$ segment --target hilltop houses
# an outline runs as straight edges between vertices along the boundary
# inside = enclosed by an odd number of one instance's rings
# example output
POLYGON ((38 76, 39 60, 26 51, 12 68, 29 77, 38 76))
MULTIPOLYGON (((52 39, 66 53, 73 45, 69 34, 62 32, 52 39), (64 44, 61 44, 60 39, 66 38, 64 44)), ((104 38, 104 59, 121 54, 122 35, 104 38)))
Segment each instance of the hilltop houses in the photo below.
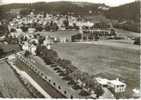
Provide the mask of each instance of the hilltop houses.
POLYGON ((22 17, 19 15, 18 14, 16 18, 13 18, 13 20, 9 22, 9 25, 10 27, 15 29, 19 27, 19 28, 23 27, 27 27, 29 29, 27 29, 29 33, 34 33, 32 32, 39 31, 39 30, 36 29, 38 28, 40 29, 40 31, 45 30, 49 31, 66 30, 66 29, 73 30, 79 29, 79 27, 84 26, 92 26, 93 24, 92 22, 81 20, 79 20, 79 17, 75 17, 70 15, 60 15, 62 14, 55 15, 49 14, 47 13, 45 17, 43 14, 34 14, 32 11, 29 15, 22 17))

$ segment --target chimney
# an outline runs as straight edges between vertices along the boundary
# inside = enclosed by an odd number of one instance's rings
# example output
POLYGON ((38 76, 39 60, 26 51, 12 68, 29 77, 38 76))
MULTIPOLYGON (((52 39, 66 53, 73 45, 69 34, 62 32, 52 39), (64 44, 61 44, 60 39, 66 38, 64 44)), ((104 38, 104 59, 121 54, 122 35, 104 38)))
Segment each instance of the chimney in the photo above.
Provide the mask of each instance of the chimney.
POLYGON ((119 78, 116 78, 117 81, 119 81, 119 78))

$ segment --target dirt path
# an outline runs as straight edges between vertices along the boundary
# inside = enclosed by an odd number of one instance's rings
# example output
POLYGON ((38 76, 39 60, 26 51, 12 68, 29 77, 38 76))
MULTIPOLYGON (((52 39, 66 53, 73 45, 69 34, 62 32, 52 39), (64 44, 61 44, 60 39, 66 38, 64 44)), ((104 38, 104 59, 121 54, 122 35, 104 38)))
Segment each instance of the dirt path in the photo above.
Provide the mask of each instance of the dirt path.
POLYGON ((122 43, 123 41, 120 42, 120 41, 104 40, 102 41, 103 40, 99 41, 94 41, 80 42, 76 42, 79 43, 84 43, 88 44, 101 45, 110 46, 120 48, 131 49, 136 50, 140 50, 140 46, 138 45, 134 45, 130 43, 122 43))

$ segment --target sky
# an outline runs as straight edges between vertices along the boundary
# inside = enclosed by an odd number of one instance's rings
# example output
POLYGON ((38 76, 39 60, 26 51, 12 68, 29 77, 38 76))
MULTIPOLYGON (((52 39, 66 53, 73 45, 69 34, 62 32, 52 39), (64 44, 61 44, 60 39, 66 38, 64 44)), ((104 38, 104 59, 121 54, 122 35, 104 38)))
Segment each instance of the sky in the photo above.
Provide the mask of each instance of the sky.
POLYGON ((109 6, 113 6, 111 7, 122 5, 128 3, 136 1, 134 0, 0 0, 1 5, 2 4, 15 3, 27 3, 40 2, 45 1, 43 2, 48 2, 61 1, 69 1, 80 2, 84 2, 97 3, 104 3, 109 6))

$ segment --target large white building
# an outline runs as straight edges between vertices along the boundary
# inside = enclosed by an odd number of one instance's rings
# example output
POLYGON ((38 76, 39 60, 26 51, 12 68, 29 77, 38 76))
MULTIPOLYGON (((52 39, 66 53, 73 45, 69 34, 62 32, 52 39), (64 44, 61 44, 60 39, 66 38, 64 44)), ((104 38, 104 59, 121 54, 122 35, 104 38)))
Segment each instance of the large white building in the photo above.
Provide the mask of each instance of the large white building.
POLYGON ((119 81, 118 77, 116 80, 112 80, 108 82, 108 86, 112 88, 113 88, 113 89, 115 93, 125 92, 126 88, 126 84, 120 81, 119 81))
POLYGON ((96 77, 97 82, 103 86, 107 86, 113 89, 115 93, 120 93, 125 92, 127 86, 126 85, 126 84, 120 81, 119 81, 118 77, 116 80, 110 80, 103 78, 98 77, 97 79, 96 77))

